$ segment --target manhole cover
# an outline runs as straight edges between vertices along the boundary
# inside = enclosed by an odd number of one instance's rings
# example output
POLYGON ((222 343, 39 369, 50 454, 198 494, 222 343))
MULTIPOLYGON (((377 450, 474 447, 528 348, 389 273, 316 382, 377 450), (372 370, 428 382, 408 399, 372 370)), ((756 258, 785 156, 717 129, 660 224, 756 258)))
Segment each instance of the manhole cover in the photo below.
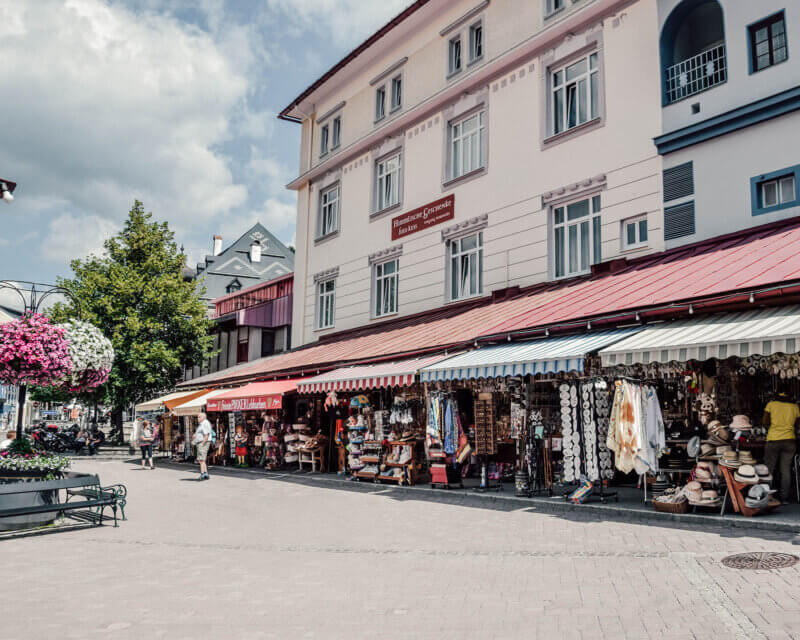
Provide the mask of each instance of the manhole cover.
POLYGON ((725 566, 735 569, 778 569, 790 567, 796 564, 800 558, 791 554, 768 552, 752 552, 750 553, 738 554, 726 557, 721 561, 725 566))

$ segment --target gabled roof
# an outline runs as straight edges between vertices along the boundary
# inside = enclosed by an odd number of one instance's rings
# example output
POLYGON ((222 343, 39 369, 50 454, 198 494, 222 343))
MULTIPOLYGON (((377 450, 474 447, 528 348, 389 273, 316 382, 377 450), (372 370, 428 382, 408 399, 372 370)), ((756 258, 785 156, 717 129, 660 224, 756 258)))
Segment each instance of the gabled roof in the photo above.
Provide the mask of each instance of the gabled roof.
POLYGON ((363 364, 469 347, 477 341, 494 342, 543 336, 546 329, 553 332, 586 331, 590 322, 595 329, 633 322, 637 313, 644 320, 688 315, 690 303, 695 313, 747 305, 751 292, 758 303, 786 304, 800 300, 800 217, 647 256, 622 264, 616 272, 544 284, 522 291, 514 298, 496 302, 487 297, 482 304, 452 316, 443 315, 438 309, 413 319, 341 336, 335 341, 320 343, 250 363, 234 372, 226 370, 184 383, 194 385, 236 379, 254 379, 321 371, 345 364, 363 364))

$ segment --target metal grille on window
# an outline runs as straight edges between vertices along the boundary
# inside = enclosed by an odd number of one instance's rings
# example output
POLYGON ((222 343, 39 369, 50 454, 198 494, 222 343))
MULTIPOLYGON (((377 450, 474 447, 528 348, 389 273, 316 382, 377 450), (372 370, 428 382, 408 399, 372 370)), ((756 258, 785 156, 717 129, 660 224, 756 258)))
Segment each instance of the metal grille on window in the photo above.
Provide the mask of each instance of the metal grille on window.
POLYGON ((725 82, 727 78, 727 65, 725 44, 721 44, 699 54, 682 61, 665 69, 666 97, 666 103, 670 104, 725 82))
POLYGON ((670 240, 692 235, 695 233, 695 210, 694 201, 664 209, 664 236, 665 240, 670 240))
POLYGON ((691 161, 680 165, 663 170, 663 193, 665 202, 692 195, 694 194, 693 168, 693 163, 691 161))

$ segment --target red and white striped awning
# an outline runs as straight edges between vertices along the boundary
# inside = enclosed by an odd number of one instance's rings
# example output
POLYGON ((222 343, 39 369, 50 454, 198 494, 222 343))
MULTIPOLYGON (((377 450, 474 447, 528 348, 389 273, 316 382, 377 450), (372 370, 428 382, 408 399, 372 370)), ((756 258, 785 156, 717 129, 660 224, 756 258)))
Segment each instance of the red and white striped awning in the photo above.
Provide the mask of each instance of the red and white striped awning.
POLYGON ((367 389, 412 385, 416 381, 418 370, 450 357, 454 354, 440 355, 388 363, 340 368, 317 376, 300 381, 297 388, 299 393, 325 393, 331 391, 357 391, 367 389))

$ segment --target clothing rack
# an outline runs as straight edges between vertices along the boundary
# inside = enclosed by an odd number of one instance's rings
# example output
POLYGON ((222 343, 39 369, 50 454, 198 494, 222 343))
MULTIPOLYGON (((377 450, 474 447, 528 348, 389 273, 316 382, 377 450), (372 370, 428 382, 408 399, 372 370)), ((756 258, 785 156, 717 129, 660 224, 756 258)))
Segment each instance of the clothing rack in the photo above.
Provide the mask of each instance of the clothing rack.
MULTIPOLYGON (((613 498, 618 503, 618 491, 606 492, 605 487, 605 480, 603 477, 600 461, 600 439, 599 432, 595 440, 595 453, 598 463, 598 481, 600 486, 599 497, 602 504, 605 504, 609 498, 613 498)), ((592 415, 596 431, 598 428, 597 399, 594 393, 594 386, 600 378, 595 378, 591 380, 592 388, 592 415)))

